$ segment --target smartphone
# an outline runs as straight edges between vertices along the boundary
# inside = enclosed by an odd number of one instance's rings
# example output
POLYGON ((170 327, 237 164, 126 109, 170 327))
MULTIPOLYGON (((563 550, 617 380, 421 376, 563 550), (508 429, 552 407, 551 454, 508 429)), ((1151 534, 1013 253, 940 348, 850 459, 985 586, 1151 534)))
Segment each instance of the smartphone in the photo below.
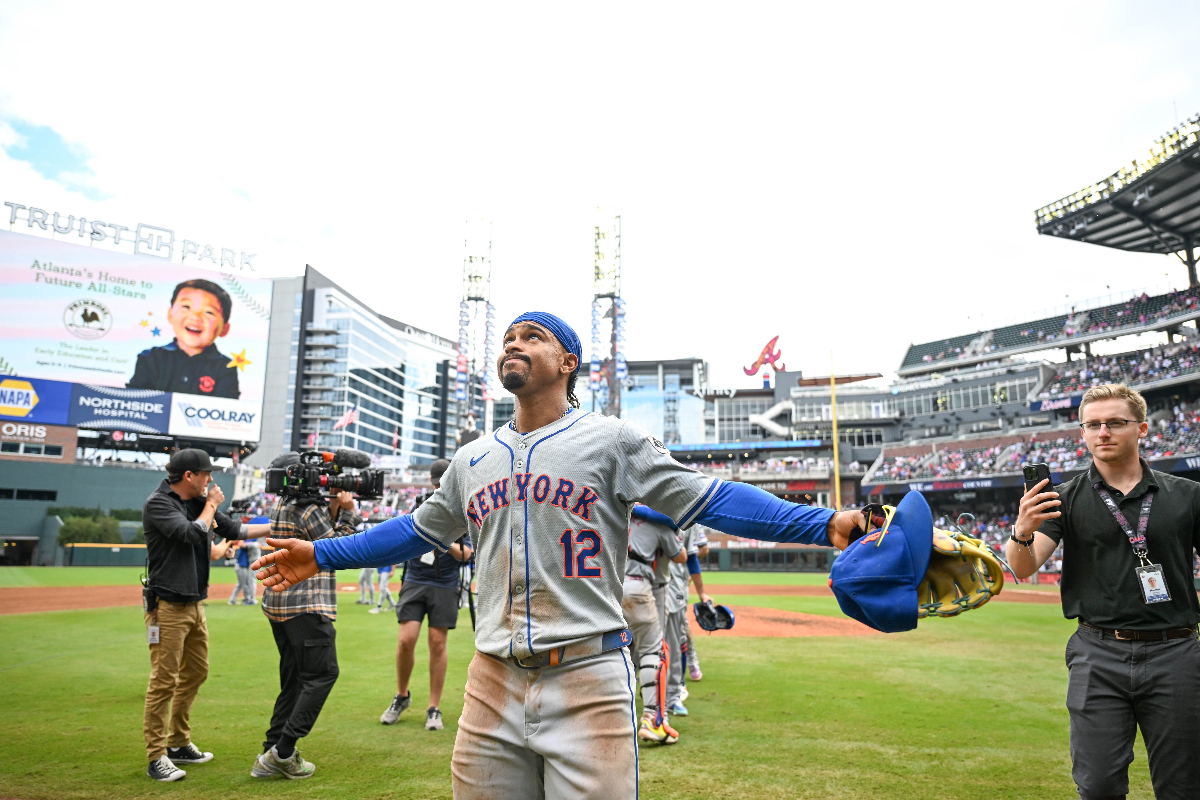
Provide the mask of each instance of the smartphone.
MULTIPOLYGON (((1025 492, 1027 492, 1034 486, 1042 481, 1051 479, 1051 474, 1049 466, 1044 463, 1026 463, 1023 468, 1025 492)), ((1047 491, 1052 487, 1049 483, 1042 490, 1047 491)))

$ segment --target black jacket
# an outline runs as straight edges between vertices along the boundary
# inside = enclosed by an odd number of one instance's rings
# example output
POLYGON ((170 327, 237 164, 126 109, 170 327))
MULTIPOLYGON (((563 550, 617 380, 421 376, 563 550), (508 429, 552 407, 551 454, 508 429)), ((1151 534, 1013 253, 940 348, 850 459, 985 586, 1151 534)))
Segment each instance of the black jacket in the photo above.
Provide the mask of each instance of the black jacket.
POLYGON ((134 388, 238 399, 240 395, 237 367, 230 366, 230 358, 219 351, 214 343, 195 356, 190 356, 178 347, 174 340, 169 344, 144 350, 138 355, 134 375, 126 384, 127 388, 134 388))
POLYGON ((165 479, 148 498, 143 509, 143 525, 147 552, 149 585, 160 599, 177 603, 192 602, 207 599, 211 545, 217 539, 240 539, 242 526, 221 512, 215 512, 212 529, 207 530, 196 520, 204 509, 205 499, 200 497, 185 501, 176 494, 165 479))

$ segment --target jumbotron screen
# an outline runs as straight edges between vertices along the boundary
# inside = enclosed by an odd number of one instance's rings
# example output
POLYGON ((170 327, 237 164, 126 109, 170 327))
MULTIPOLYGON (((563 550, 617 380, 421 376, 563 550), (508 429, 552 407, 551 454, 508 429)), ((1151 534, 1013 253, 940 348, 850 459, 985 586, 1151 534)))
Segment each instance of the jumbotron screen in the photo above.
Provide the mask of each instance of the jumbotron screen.
POLYGON ((16 233, 0 232, 0 284, 5 302, 0 331, 0 418, 103 430, 121 430, 237 442, 256 442, 260 435, 272 282, 168 263, 151 257, 124 254, 16 233))

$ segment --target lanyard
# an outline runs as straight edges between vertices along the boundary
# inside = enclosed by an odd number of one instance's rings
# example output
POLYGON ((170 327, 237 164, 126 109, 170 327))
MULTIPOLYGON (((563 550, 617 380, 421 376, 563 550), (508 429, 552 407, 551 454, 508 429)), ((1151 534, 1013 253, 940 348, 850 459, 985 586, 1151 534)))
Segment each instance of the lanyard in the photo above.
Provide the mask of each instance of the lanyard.
POLYGON ((1138 526, 1136 534, 1131 528, 1127 519, 1118 507, 1111 495, 1101 482, 1097 482, 1094 487, 1129 540, 1135 554, 1144 564, 1148 564, 1148 552, 1146 540, 1146 533, 1154 492, 1148 489, 1141 504, 1138 526))

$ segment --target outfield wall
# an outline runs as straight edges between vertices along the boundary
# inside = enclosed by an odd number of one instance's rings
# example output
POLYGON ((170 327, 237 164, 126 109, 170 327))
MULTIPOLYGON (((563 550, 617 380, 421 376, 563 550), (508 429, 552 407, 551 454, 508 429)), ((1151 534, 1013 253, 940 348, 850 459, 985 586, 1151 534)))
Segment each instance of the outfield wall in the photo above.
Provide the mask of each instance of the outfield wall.
MULTIPOLYGON (((106 512, 113 509, 141 508, 147 498, 166 477, 166 471, 120 467, 98 467, 81 464, 64 464, 0 461, 0 487, 24 492, 26 496, 36 492, 48 493, 44 499, 0 499, 0 538, 38 539, 38 546, 34 564, 49 565, 54 563, 57 526, 46 524, 47 510, 53 506, 97 507, 106 512)), ((235 475, 215 472, 213 478, 229 499, 233 496, 235 475)))

